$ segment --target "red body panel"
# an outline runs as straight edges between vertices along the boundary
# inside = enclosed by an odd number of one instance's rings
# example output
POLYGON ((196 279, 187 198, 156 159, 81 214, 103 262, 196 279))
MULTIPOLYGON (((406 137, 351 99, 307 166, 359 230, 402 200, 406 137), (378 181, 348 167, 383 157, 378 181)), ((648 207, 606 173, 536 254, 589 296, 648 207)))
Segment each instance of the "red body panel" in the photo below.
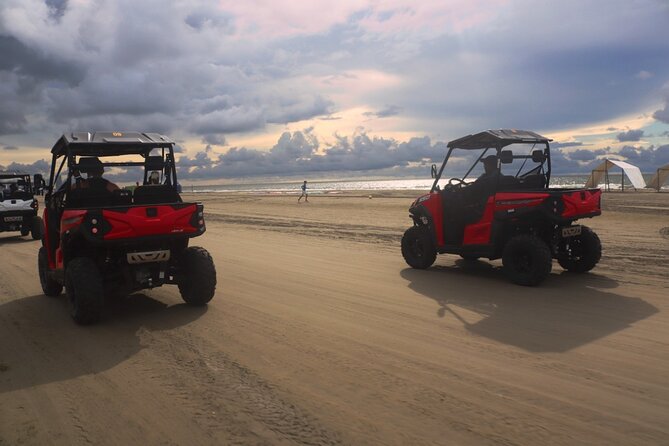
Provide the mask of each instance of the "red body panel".
POLYGON ((433 226, 435 233, 436 241, 438 246, 442 246, 444 243, 443 226, 443 207, 441 197, 439 193, 431 193, 420 197, 416 200, 427 209, 432 218, 433 226))
MULTIPOLYGON (((45 248, 47 253, 48 265, 50 269, 55 268, 55 259, 51 252, 49 248, 50 243, 49 231, 45 229, 44 234, 44 241, 43 245, 45 248)), ((43 212, 43 216, 44 228, 49 228, 50 223, 48 218, 48 214, 46 208, 45 208, 43 212)))
POLYGON ((60 233, 61 235, 65 232, 79 226, 82 222, 87 212, 86 210, 64 210, 61 218, 60 233))
POLYGON ((495 209, 495 200, 494 196, 490 196, 486 204, 482 218, 477 222, 466 226, 464 231, 463 240, 463 245, 477 245, 488 244, 490 241, 490 235, 495 209))
POLYGON ((189 223, 196 209, 196 204, 177 209, 167 205, 133 207, 124 212, 116 212, 112 210, 103 210, 103 217, 111 226, 111 230, 104 235, 104 240, 112 240, 157 235, 163 235, 197 233, 197 229, 189 223), (156 209, 156 216, 147 217, 147 213, 148 208, 156 209))
MULTIPOLYGON (((66 231, 71 230, 79 226, 83 221, 87 212, 84 210, 64 210, 61 217, 60 233, 61 237, 66 231)), ((64 267, 64 258, 60 244, 56 249, 55 256, 55 267, 59 269, 64 267)))
POLYGON ((540 205, 544 200, 550 196, 548 193, 505 192, 500 192, 495 195, 495 211, 504 211, 509 209, 513 209, 529 207, 540 205))
MULTIPOLYGON (((126 208, 122 211, 117 211, 106 209, 102 211, 103 218, 111 228, 103 237, 104 241, 111 240, 129 239, 159 235, 193 234, 199 231, 191 223, 194 213, 198 211, 196 203, 174 209, 171 205, 151 205, 126 208), (148 216, 148 208, 154 209, 155 215, 148 216)), ((75 209, 71 210, 64 210, 61 217, 60 233, 61 237, 67 231, 73 230, 82 224, 88 212, 87 210, 75 209)), ((47 254, 49 262, 49 268, 63 269, 64 258, 60 245, 56 248, 54 256, 47 248, 47 254)), ((46 228, 53 223, 48 220, 46 209, 43 215, 46 228)), ((49 231, 45 231, 45 246, 49 248, 49 231)))
POLYGON ((590 214, 594 212, 600 211, 601 189, 597 189, 595 190, 588 190, 576 191, 569 193, 562 194, 562 200, 564 205, 564 209, 561 215, 563 218, 567 218, 590 214))

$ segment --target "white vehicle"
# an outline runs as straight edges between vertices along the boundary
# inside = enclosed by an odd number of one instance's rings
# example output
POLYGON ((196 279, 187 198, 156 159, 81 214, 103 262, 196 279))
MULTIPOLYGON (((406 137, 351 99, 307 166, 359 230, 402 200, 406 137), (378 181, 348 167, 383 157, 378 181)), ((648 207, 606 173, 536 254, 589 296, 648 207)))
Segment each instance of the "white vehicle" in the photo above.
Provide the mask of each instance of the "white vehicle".
MULTIPOLYGON (((38 201, 34 197, 35 190, 31 181, 30 175, 20 172, 14 172, 0 171, 0 232, 13 231, 19 231, 23 237, 31 234, 34 240, 41 239, 42 235, 42 219, 37 215, 38 209, 38 201)), ((41 187, 43 181, 41 175, 35 175, 36 187, 41 187)))

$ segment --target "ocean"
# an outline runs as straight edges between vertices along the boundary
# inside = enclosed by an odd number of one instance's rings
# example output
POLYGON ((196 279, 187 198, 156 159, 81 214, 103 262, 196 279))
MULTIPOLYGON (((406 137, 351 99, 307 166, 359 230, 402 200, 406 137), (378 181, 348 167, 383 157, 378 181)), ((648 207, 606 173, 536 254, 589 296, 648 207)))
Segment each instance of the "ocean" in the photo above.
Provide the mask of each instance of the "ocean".
MULTIPOLYGON (((431 189, 433 180, 429 178, 404 178, 400 179, 375 179, 367 180, 363 179, 347 180, 308 180, 308 190, 310 194, 341 193, 351 191, 376 191, 393 190, 422 191, 431 189)), ((209 185, 205 184, 191 185, 187 184, 183 186, 184 192, 235 192, 285 194, 300 194, 301 180, 274 179, 266 181, 232 183, 219 185, 209 185)), ((551 187, 560 187, 567 188, 584 186, 589 176, 585 175, 564 175, 562 176, 552 176, 551 181, 551 187)), ((617 190, 621 188, 621 175, 610 174, 610 190, 617 190)), ((631 188, 630 183, 626 180, 625 189, 631 188)), ((668 189, 669 185, 665 185, 662 189, 668 189)), ((604 183, 598 186, 604 189, 604 183)), ((647 181, 651 178, 648 175, 647 181)))

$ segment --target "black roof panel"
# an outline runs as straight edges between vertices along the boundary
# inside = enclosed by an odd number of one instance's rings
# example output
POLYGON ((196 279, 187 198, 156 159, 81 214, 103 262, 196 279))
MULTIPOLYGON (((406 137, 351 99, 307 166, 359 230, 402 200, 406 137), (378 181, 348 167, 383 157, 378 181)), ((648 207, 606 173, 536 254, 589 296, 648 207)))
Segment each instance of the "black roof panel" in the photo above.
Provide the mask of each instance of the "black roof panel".
POLYGON ((168 147, 174 144, 172 140, 166 136, 155 133, 125 132, 75 132, 62 135, 52 148, 51 153, 58 155, 62 155, 69 148, 71 152, 77 155, 84 155, 97 156, 131 154, 140 153, 148 153, 152 148, 168 147))
POLYGON ((450 141, 447 146, 450 148, 471 149, 470 150, 487 148, 500 146, 502 147, 516 143, 545 143, 553 140, 530 131, 510 129, 500 129, 498 130, 488 130, 475 134, 463 137, 450 141))
POLYGON ((29 175, 28 173, 19 171, 8 171, 0 170, 0 178, 10 178, 24 176, 29 175))

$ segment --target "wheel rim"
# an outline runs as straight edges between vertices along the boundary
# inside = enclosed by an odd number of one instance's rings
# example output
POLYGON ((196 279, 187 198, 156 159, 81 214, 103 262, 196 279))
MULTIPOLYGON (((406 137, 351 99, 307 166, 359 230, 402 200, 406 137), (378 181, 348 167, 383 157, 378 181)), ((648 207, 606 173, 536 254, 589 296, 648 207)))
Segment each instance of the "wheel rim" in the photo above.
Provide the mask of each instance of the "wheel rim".
POLYGON ((414 239, 410 246, 411 248, 412 255, 417 258, 423 258, 425 255, 425 248, 421 240, 419 239, 414 239))
POLYGON ((523 273, 530 273, 532 270, 532 256, 528 252, 521 250, 516 250, 513 254, 513 263, 514 267, 518 272, 523 273))
POLYGON ((583 251, 583 241, 579 238, 575 238, 571 240, 568 246, 567 251, 568 258, 573 261, 577 261, 581 259, 583 251))

